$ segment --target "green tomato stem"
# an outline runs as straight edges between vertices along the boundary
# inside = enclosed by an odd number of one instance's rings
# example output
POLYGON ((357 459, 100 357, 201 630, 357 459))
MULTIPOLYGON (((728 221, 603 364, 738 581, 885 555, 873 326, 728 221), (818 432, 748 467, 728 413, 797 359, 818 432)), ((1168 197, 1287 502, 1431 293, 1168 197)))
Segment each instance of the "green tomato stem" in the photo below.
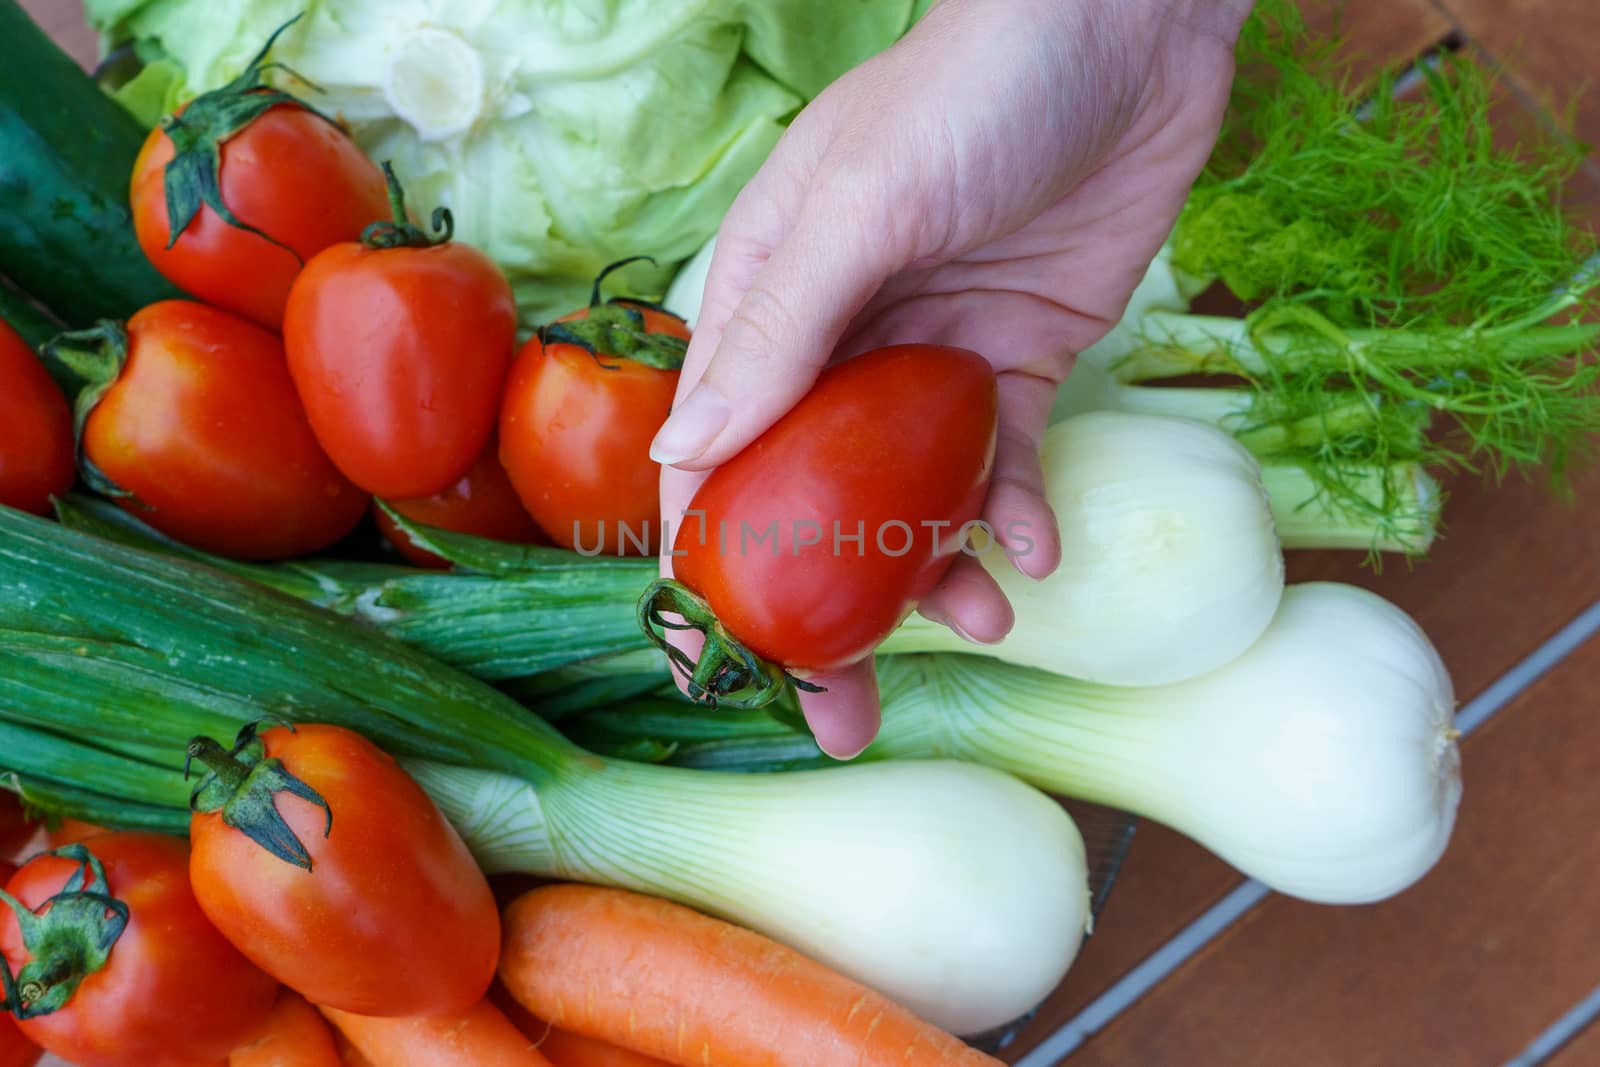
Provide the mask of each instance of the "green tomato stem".
POLYGON ((362 244, 373 250, 408 248, 425 249, 449 243, 453 237, 453 215, 449 209, 441 206, 436 208, 431 219, 432 234, 411 222, 405 200, 405 194, 390 161, 385 160, 381 165, 385 178, 392 219, 374 221, 365 228, 360 238, 362 244))
POLYGON ((32 911, 8 893, 0 889, 0 901, 14 913, 29 959, 14 975, 8 962, 0 957, 0 981, 3 985, 4 1006, 21 1021, 50 1014, 66 1006, 83 980, 103 968, 126 927, 130 914, 126 904, 110 895, 103 864, 81 844, 71 844, 47 854, 75 861, 81 865, 58 893, 32 911))

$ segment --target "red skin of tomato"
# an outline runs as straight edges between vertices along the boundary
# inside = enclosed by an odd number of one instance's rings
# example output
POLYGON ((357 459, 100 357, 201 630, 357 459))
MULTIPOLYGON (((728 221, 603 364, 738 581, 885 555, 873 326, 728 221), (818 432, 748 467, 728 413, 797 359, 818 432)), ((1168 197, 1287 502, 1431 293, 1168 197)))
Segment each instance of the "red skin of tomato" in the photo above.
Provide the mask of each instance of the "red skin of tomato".
POLYGON ((274 856, 213 813, 192 816, 190 879, 205 914, 259 966, 315 1003, 368 1016, 408 1016, 463 1012, 484 996, 499 962, 500 917, 486 879, 459 836, 413 779, 390 756, 357 734, 337 727, 309 724, 262 733, 267 754, 325 798, 333 815, 331 832, 325 838, 326 812, 311 802, 280 792, 275 805, 312 860, 310 872, 274 856))
POLYGON ((274 334, 226 312, 187 301, 165 301, 140 310, 127 324, 130 351, 122 372, 88 417, 83 436, 84 455, 117 486, 134 495, 117 499, 126 510, 185 544, 231 557, 257 559, 292 557, 327 546, 352 530, 366 510, 368 498, 340 474, 316 442, 289 377, 281 343, 274 334))
MULTIPOLYGON (((564 548, 602 549, 607 555, 653 554, 659 550, 658 493, 660 467, 649 456, 650 443, 670 412, 679 374, 674 370, 665 370, 601 353, 598 358, 577 345, 556 342, 546 346, 535 336, 525 344, 512 368, 500 414, 500 458, 525 506, 552 541, 564 548), (633 532, 632 539, 623 537, 622 526, 633 532)), ((647 332, 689 339, 689 328, 678 318, 641 306, 647 332)), ((558 320, 564 322, 588 317, 588 308, 558 320)))
POLYGON ((356 242, 333 246, 309 262, 291 290, 283 326, 290 371, 318 439, 341 471, 356 484, 382 499, 404 499, 444 492, 465 474, 485 448, 492 433, 515 339, 515 310, 511 287, 492 261, 472 247, 451 242, 427 248, 370 249, 356 242))
POLYGON ((9 325, 0 319, 0 504, 39 514, 50 511, 50 497, 68 491, 75 480, 75 464, 72 416, 66 401, 30 348, 9 325))
MULTIPOLYGON (((520 501, 498 457, 496 446, 492 441, 467 473, 449 489, 429 497, 386 501, 389 507, 411 521, 460 533, 516 544, 543 544, 549 542, 520 501)), ((446 560, 414 544, 397 526, 384 510, 374 505, 374 518, 384 537, 401 555, 416 566, 441 569, 451 566, 446 560)))
MULTIPOLYGON (((31 1067, 42 1056, 43 1050, 25 1038, 12 1017, 0 1011, 0 1067, 31 1067)), ((0 861, 0 886, 5 885, 16 872, 15 865, 0 861)))
MULTIPOLYGON (((262 1024, 277 997, 278 983, 248 962, 205 918, 192 893, 187 875, 189 847, 181 839, 146 833, 114 833, 95 838, 89 847, 105 866, 110 893, 129 907, 130 920, 102 969, 84 979, 65 1008, 19 1023, 24 1036, 78 1067, 188 1067, 222 1058, 262 1024)), ((32 910, 57 893, 80 865, 62 857, 41 856, 28 863, 9 882, 6 889, 32 910)), ((0 918, 0 949, 14 970, 28 960, 14 915, 6 908, 0 918)))
POLYGON ((835 670, 863 659, 902 622, 954 562, 961 525, 977 518, 987 493, 996 436, 997 392, 993 371, 983 358, 966 350, 930 345, 900 345, 876 350, 829 368, 795 407, 746 449, 711 473, 691 505, 706 512, 704 544, 698 519, 687 518, 674 537, 674 576, 706 599, 723 626, 763 658, 806 673, 835 670), (778 535, 758 545, 756 538, 776 521, 778 535), (815 523, 821 542, 806 546, 813 529, 804 523, 815 523), (910 525, 910 533, 885 524, 898 521, 910 525), (864 522, 863 545, 851 540, 864 522), (911 541, 905 555, 890 555, 911 541), (923 522, 948 523, 935 530, 923 522))
POLYGON ((342 130, 299 106, 282 104, 269 109, 220 145, 219 186, 222 200, 236 217, 287 246, 283 248, 252 232, 230 225, 204 204, 171 248, 163 171, 175 152, 169 137, 159 126, 151 131, 135 164, 131 184, 131 205, 138 242, 156 269, 185 292, 275 330, 280 327, 289 290, 303 263, 334 244, 356 240, 368 224, 389 216, 386 185, 381 171, 342 130))

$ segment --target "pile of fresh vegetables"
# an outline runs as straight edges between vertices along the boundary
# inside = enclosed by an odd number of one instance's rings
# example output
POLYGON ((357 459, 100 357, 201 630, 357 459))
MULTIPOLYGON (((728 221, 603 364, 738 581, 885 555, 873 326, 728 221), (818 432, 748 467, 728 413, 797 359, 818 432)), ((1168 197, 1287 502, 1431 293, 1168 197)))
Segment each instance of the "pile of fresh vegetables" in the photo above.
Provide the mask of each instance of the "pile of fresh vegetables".
POLYGON ((546 66, 521 68, 482 42, 551 30, 545 9, 504 0, 442 22, 364 18, 360 3, 313 2, 300 18, 270 2, 90 2, 91 14, 141 60, 114 100, 77 72, 12 3, 0 0, 0 184, 19 193, 0 201, 0 775, 0 891, 0 1067, 28 1065, 43 1047, 82 1067, 372 1063, 375 1067, 995 1063, 957 1038, 1002 1029, 1035 1007, 1066 974, 1092 917, 1085 844, 1054 793, 1163 821, 1277 891, 1335 905, 1381 900, 1420 879, 1446 849, 1461 792, 1450 677, 1417 624, 1374 593, 1328 583, 1285 586, 1283 548, 1427 549, 1442 498, 1428 467, 1559 466, 1597 424, 1589 236, 1569 228, 1552 198, 1569 158, 1491 144, 1484 73, 1465 59, 1429 72, 1421 102, 1361 96, 1283 4, 1265 1, 1246 27, 1240 87, 1220 148, 1121 325, 1074 370, 1041 454, 1065 558, 1048 580, 1026 580, 977 529, 997 435, 994 373, 978 354, 934 345, 894 345, 839 364, 761 440, 711 474, 682 524, 659 524, 649 443, 672 403, 710 249, 664 287, 801 99, 903 30, 921 5, 687 5, 676 20, 614 4, 546 66), (815 675, 875 655, 884 712, 878 741, 845 767, 818 750, 796 708, 815 675), (1017 609, 1012 634, 980 648, 912 612, 963 552, 978 556, 1017 609), (679 93, 708 62, 720 72, 669 155, 636 128, 653 91, 679 93), (1238 320, 1188 315, 1187 302, 1214 279, 1248 306, 1238 320), (1230 376, 1225 388, 1134 384, 1193 374, 1230 376), (662 541, 678 550, 672 581, 657 577, 662 541), (596 178, 582 167, 613 156, 630 164, 596 178))

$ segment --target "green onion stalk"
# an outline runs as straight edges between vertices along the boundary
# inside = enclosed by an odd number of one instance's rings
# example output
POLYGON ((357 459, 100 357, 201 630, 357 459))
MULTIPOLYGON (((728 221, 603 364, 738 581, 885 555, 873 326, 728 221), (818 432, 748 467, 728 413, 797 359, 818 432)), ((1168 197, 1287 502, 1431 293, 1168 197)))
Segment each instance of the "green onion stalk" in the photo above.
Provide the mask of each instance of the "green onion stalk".
MULTIPOLYGON (((1450 834, 1461 789, 1450 679, 1430 642, 1409 617, 1371 592, 1331 582, 1289 586, 1267 631, 1242 657, 1207 675, 1163 686, 1135 689, 1097 684, 970 655, 912 655, 881 657, 877 666, 883 716, 879 736, 859 759, 892 761, 956 757, 1003 769, 1046 790, 1146 816, 1179 830, 1278 891, 1326 903, 1361 903, 1386 897, 1417 880, 1438 859, 1450 834)), ((652 697, 567 718, 561 725, 568 734, 596 751, 717 771, 782 771, 830 765, 792 711, 704 709, 664 689, 652 697)))
POLYGON ((584 751, 506 694, 364 624, 218 568, 133 548, 0 507, 0 775, 38 809, 114 825, 183 830, 192 782, 185 782, 182 757, 193 738, 230 738, 245 725, 266 720, 330 723, 360 732, 397 756, 436 801, 486 869, 616 885, 672 898, 751 926, 881 990, 946 1029, 969 1034, 1004 1024, 1034 1007, 1062 977, 1087 921, 1088 889, 1082 839, 1060 808, 1041 793, 997 771, 955 762, 884 764, 789 775, 725 775, 604 758, 584 751))
POLYGON ((1600 276, 1596 236, 1566 215, 1560 191, 1583 157, 1581 145, 1540 132, 1520 140, 1489 121, 1496 93, 1492 74, 1470 54, 1439 57, 1418 67, 1422 90, 1408 96, 1387 73, 1370 85, 1358 81, 1331 42, 1311 39, 1292 4, 1269 0, 1246 23, 1239 50, 1240 74, 1219 144, 1185 204, 1173 234, 1115 330, 1079 358, 1058 402, 1057 415, 1106 409, 1193 417, 1230 431, 1270 466, 1299 466, 1314 490, 1297 512, 1330 514, 1375 527, 1374 548, 1389 538, 1425 544, 1432 532, 1414 530, 1425 496, 1404 469, 1549 472, 1558 483, 1600 422, 1594 287, 1600 276), (1189 314, 1190 300, 1214 282, 1244 306, 1243 317, 1189 314))

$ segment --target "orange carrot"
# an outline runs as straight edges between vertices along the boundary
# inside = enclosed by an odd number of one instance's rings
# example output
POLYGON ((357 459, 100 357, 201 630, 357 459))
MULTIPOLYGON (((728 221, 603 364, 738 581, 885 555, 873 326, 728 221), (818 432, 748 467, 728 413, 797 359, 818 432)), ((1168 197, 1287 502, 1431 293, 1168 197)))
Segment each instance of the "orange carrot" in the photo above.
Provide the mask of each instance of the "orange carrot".
POLYGON ((511 996, 501 983, 497 982, 491 987, 489 998, 523 1034, 536 1043, 540 1049, 560 1067, 669 1067, 664 1061, 594 1039, 555 1028, 534 1016, 511 996))
POLYGON ((551 1027, 540 1049, 561 1067, 667 1067, 666 1063, 660 1059, 568 1031, 551 1027))
POLYGON ((342 1067, 331 1029, 315 1009, 298 993, 286 988, 281 991, 272 1011, 258 1034, 231 1054, 227 1067, 342 1067))
POLYGON ((662 1059, 679 1067, 911 1067, 998 1067, 998 1061, 972 1049, 871 990, 763 936, 666 901, 618 890, 563 884, 535 890, 516 900, 505 913, 500 978, 510 993, 533 1014, 561 1028, 662 1059))
POLYGON ((405 1018, 381 1018, 360 1016, 321 1006, 320 1010, 349 1040, 364 1057, 379 1067, 552 1067, 550 1061, 492 1004, 485 999, 463 1015, 405 1018))

